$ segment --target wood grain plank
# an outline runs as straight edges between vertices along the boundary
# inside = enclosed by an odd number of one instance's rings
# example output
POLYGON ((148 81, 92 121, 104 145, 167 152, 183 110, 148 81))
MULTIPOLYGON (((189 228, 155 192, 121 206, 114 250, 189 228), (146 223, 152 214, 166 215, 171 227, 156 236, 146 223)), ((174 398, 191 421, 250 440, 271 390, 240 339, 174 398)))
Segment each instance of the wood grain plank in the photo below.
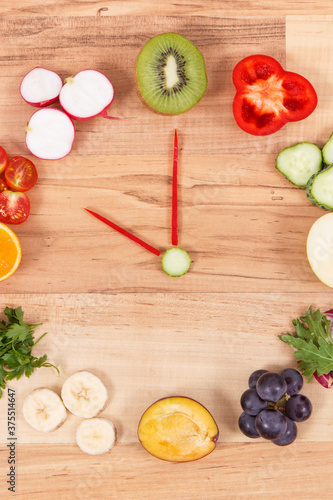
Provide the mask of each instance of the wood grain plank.
POLYGON ((128 118, 122 121, 105 120, 100 117, 84 122, 76 122, 77 134, 71 156, 95 154, 116 155, 123 154, 152 155, 169 153, 167 136, 176 126, 188 132, 187 149, 192 154, 203 154, 234 153, 245 149, 260 152, 277 152, 284 142, 285 130, 272 136, 259 139, 243 132, 238 128, 233 118, 231 105, 234 93, 231 76, 232 70, 237 61, 249 54, 264 51, 284 62, 285 54, 285 21, 283 17, 244 18, 214 18, 161 16, 143 17, 128 16, 119 18, 61 17, 4 18, 0 19, 1 62, 5 73, 1 80, 0 125, 2 132, 2 144, 10 154, 26 152, 24 126, 34 110, 22 100, 17 90, 24 75, 35 66, 47 67, 66 77, 88 68, 99 70, 106 74, 114 84, 115 98, 109 111, 111 115, 128 118), (199 104, 188 113, 174 116, 163 116, 151 111, 142 103, 135 90, 135 63, 140 50, 150 37, 168 31, 177 31, 190 39, 201 49, 206 61, 209 82, 206 94, 199 104))
POLYGON ((318 105, 313 114, 307 119, 299 123, 297 128, 287 128, 287 144, 294 144, 301 141, 315 142, 319 147, 323 146, 333 131, 331 112, 333 105, 332 79, 333 55, 333 35, 332 31, 333 15, 313 16, 306 23, 301 16, 291 16, 287 18, 286 27, 287 69, 298 72, 310 80, 318 93, 318 105))
POLYGON ((261 154, 194 156, 187 151, 188 143, 187 131, 181 129, 179 135, 181 146, 179 185, 180 209, 180 246, 188 250, 194 262, 189 273, 180 279, 173 279, 162 273, 159 259, 87 214, 83 209, 87 206, 122 225, 161 250, 170 247, 172 147, 172 130, 168 135, 169 153, 164 156, 96 156, 69 157, 56 162, 38 161, 39 182, 29 194, 33 212, 24 224, 15 228, 23 249, 23 257, 18 272, 0 285, 0 293, 45 292, 98 292, 111 293, 115 291, 298 291, 301 283, 310 291, 327 291, 327 287, 319 282, 308 265, 305 249, 307 232, 323 211, 308 202, 304 192, 291 185, 275 168, 275 154, 261 154))
MULTIPOLYGON (((51 450, 48 445, 22 445, 19 449, 17 470, 19 474, 14 498, 23 499, 29 498, 42 499, 49 498, 51 493, 54 500, 77 500, 81 499, 94 500, 98 498, 121 500, 188 500, 192 499, 227 500, 262 500, 267 498, 280 500, 282 491, 285 499, 300 498, 304 500, 318 500, 331 497, 332 489, 332 479, 330 474, 323 474, 323 465, 333 451, 333 443, 294 444, 290 447, 279 449, 271 443, 253 444, 219 445, 213 453, 201 460, 185 464, 173 464, 160 461, 148 455, 139 444, 117 445, 109 454, 96 458, 85 455, 74 445, 54 445, 51 450)), ((11 498, 5 488, 5 484, 1 482, 0 489, 2 498, 11 498)), ((2 462, 0 466, 0 476, 4 477, 8 466, 2 462)), ((6 455, 6 448, 0 446, 0 455, 6 455)))
MULTIPOLYGON (((75 443, 75 430, 81 420, 73 415, 69 415, 64 425, 54 433, 42 434, 30 428, 21 415, 24 399, 30 391, 41 386, 49 387, 59 393, 63 382, 70 375, 80 370, 91 371, 103 379, 111 396, 103 415, 114 421, 118 429, 118 439, 123 444, 137 442, 137 425, 145 409, 159 398, 174 395, 184 395, 198 400, 210 410, 220 428, 220 443, 252 441, 240 433, 237 423, 241 410, 239 402, 241 394, 246 390, 248 377, 255 369, 264 368, 278 371, 289 366, 295 366, 295 359, 291 348, 280 341, 278 335, 292 330, 291 320, 300 315, 312 304, 325 310, 332 306, 332 295, 324 294, 298 293, 291 294, 229 293, 181 294, 174 293, 116 294, 112 295, 96 294, 44 294, 8 295, 2 298, 1 308, 23 306, 28 323, 44 322, 38 333, 49 333, 36 347, 36 355, 48 354, 50 362, 57 365, 62 373, 59 377, 53 369, 40 369, 30 378, 12 382, 8 385, 16 391, 18 443, 75 443)), ((314 409, 312 417, 299 426, 298 442, 333 442, 333 431, 330 425, 332 408, 332 395, 314 380, 310 384, 306 383, 302 392, 311 399, 314 409)), ((6 413, 6 397, 0 400, 0 443, 5 443, 7 438, 6 413)))
POLYGON ((15 0, 15 6, 4 0, 0 0, 0 16, 15 16, 19 15, 30 16, 42 15, 55 16, 108 16, 145 15, 197 16, 210 16, 241 15, 245 16, 254 15, 261 15, 302 14, 332 13, 332 6, 324 0, 281 0, 277 3, 268 2, 264 0, 251 0, 247 1, 241 0, 225 0, 217 2, 213 0, 182 0, 178 2, 167 0, 160 2, 152 2, 148 0, 108 0, 102 1, 90 0, 78 0, 74 2, 67 0, 60 2, 49 0, 34 2, 30 0, 15 0))

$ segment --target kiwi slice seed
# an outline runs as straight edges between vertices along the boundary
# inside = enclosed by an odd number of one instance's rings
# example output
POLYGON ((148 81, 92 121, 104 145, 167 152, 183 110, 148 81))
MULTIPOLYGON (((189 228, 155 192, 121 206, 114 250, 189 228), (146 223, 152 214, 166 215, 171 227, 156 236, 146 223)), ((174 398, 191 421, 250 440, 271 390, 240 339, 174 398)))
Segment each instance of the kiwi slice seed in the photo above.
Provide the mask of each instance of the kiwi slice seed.
POLYGON ((176 33, 166 33, 151 38, 145 45, 137 58, 136 73, 140 92, 145 102, 156 111, 167 114, 178 114, 186 111, 197 104, 206 91, 207 83, 207 77, 204 59, 200 51, 186 38, 176 33))

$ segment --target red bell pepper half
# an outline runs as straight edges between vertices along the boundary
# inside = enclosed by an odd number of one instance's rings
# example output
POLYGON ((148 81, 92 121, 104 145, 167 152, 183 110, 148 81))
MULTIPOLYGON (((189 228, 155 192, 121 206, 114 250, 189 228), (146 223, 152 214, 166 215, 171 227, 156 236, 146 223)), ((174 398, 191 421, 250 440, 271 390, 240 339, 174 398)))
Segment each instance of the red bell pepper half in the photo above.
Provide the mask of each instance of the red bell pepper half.
POLYGON ((265 55, 253 55, 245 58, 236 65, 233 72, 233 82, 236 89, 236 93, 233 103, 233 113, 238 126, 247 133, 258 136, 271 134, 277 131, 287 122, 298 121, 307 117, 315 110, 318 100, 316 91, 308 80, 296 73, 285 71, 277 60, 265 55))

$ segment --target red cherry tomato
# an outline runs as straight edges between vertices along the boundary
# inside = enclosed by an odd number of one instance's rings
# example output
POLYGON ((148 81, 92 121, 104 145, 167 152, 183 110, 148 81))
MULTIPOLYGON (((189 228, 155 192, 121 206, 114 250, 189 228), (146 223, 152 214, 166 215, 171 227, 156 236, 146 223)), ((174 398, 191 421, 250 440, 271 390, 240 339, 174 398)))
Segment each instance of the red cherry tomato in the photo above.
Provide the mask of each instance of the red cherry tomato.
POLYGON ((0 193, 6 190, 8 190, 8 187, 4 180, 0 178, 0 193))
POLYGON ((5 171, 6 168, 8 163, 8 158, 6 153, 4 149, 0 146, 0 174, 5 171))
POLYGON ((7 224, 20 224, 24 222, 27 218, 30 212, 30 203, 29 199, 25 193, 17 192, 7 190, 0 193, 0 222, 7 224))
POLYGON ((233 71, 233 82, 236 89, 236 93, 233 104, 233 113, 236 121, 240 128, 252 135, 269 135, 280 129, 285 123, 304 119, 313 112, 317 104, 317 95, 311 83, 299 74, 285 71, 275 58, 263 55, 253 55, 245 58, 236 65, 233 71))
POLYGON ((13 190, 22 192, 30 189, 36 184, 38 177, 37 171, 34 164, 30 160, 20 156, 14 156, 9 160, 8 165, 5 171, 5 178, 8 185, 13 190))

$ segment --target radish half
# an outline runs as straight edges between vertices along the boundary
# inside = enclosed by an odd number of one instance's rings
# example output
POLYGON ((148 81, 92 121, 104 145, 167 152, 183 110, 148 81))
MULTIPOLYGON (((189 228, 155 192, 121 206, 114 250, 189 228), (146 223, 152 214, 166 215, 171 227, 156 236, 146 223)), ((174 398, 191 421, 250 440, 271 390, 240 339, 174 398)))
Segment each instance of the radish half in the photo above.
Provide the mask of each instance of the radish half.
POLYGON ((53 108, 45 108, 37 111, 32 115, 28 124, 25 128, 26 132, 26 144, 28 148, 33 155, 42 159, 49 159, 53 160, 62 158, 70 153, 75 136, 75 130, 74 125, 70 117, 60 110, 53 108))
POLYGON ((66 78, 65 83, 61 90, 59 98, 61 105, 67 114, 77 120, 87 120, 99 115, 109 119, 115 119, 107 115, 106 110, 113 100, 114 96, 114 90, 112 85, 108 78, 100 72, 95 70, 83 70, 73 77, 66 78))
POLYGON ((61 78, 54 72, 40 67, 36 67, 28 73, 21 82, 20 91, 22 98, 29 104, 36 107, 44 107, 53 103, 58 99, 62 86, 63 86, 61 78))

